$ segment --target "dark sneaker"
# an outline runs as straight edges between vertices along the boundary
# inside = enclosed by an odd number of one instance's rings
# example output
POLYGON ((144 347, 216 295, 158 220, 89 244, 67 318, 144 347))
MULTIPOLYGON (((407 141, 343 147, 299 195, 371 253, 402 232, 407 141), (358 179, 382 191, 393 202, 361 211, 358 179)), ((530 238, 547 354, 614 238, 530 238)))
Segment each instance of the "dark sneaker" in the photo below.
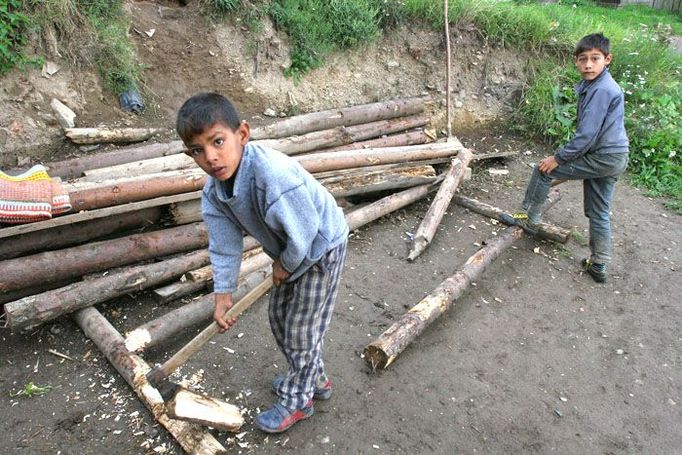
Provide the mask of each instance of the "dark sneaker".
MULTIPOLYGON (((319 400, 327 400, 331 398, 333 388, 331 380, 327 379, 324 383, 320 384, 318 383, 315 389, 314 393, 313 398, 319 400)), ((278 375, 273 379, 272 384, 272 390, 275 394, 286 377, 283 375, 278 375)))
POLYGON ((583 259, 581 263, 583 270, 591 276, 595 282, 602 283, 606 281, 607 274, 606 273, 606 264, 601 264, 595 263, 588 259, 583 259))
POLYGON ((526 213, 521 212, 512 215, 505 213, 500 214, 499 219, 504 223, 508 225, 517 226, 522 228, 526 232, 532 235, 536 235, 538 232, 538 225, 532 222, 528 217, 526 213))
POLYGON ((268 433, 280 433, 286 431, 297 422, 308 418, 312 416, 314 412, 312 400, 311 399, 304 408, 291 411, 278 403, 265 411, 262 412, 256 417, 255 422, 259 429, 268 433))

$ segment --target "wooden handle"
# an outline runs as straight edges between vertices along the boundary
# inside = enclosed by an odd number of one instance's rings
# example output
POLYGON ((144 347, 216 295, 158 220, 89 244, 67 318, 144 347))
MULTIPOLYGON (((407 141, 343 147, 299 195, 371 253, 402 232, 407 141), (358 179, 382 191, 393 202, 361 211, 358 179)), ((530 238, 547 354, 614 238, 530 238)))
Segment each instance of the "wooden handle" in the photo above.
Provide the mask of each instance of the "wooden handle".
MULTIPOLYGON (((213 322, 169 359, 160 367, 165 376, 169 375, 188 360, 193 355, 221 329, 217 322, 213 322)), ((238 316, 268 291, 273 284, 272 275, 269 275, 265 280, 248 293, 228 310, 223 317, 226 319, 231 319, 238 316)))

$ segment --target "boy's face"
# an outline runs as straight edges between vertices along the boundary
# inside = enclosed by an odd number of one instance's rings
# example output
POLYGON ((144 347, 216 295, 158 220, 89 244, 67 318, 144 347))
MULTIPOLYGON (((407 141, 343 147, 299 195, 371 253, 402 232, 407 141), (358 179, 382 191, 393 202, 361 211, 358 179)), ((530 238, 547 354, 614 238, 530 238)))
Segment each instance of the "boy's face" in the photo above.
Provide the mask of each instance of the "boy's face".
POLYGON ((605 56, 599 49, 591 49, 578 54, 575 58, 575 64, 580 73, 581 73, 582 79, 589 81, 593 80, 600 75, 606 66, 610 63, 612 58, 610 54, 605 56))
POLYGON ((225 181, 234 175, 241 161, 243 146, 247 143, 250 136, 250 130, 247 123, 242 122, 237 130, 233 131, 230 127, 222 123, 218 122, 205 129, 201 134, 192 138, 190 142, 185 144, 188 150, 186 154, 194 159, 201 169, 211 176, 220 181, 225 181))

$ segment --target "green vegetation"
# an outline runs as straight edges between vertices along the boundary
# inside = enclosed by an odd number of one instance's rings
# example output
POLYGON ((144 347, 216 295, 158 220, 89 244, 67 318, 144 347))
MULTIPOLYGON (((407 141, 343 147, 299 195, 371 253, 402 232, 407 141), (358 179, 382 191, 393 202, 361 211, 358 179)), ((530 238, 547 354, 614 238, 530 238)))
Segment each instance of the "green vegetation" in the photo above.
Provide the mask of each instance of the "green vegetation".
POLYGON ((25 58, 21 52, 21 48, 25 45, 26 40, 25 33, 28 21, 28 18, 20 12, 21 1, 17 0, 0 0, 0 77, 15 66, 24 62, 25 58))
POLYGON ((30 398, 36 396, 41 396, 52 390, 55 387, 48 385, 43 385, 35 384, 32 380, 25 385, 23 389, 19 391, 15 394, 9 396, 15 397, 20 396, 30 398))

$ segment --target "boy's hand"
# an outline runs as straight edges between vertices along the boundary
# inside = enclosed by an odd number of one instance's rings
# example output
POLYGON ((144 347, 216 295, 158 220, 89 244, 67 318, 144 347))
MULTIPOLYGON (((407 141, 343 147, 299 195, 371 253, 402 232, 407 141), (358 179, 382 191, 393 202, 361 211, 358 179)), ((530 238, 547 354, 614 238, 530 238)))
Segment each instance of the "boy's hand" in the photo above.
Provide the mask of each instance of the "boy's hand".
POLYGON ((272 267, 273 273, 273 283, 275 286, 279 286, 289 278, 290 274, 282 265, 280 260, 276 259, 273 263, 272 267))
POLYGON ((538 170, 544 174, 548 174, 554 170, 559 164, 554 156, 550 156, 541 160, 538 165, 538 170))
POLYGON ((237 322, 237 318, 225 319, 224 318, 225 313, 232 307, 233 303, 231 294, 215 294, 215 305, 213 317, 215 321, 220 327, 220 333, 224 332, 237 322))

